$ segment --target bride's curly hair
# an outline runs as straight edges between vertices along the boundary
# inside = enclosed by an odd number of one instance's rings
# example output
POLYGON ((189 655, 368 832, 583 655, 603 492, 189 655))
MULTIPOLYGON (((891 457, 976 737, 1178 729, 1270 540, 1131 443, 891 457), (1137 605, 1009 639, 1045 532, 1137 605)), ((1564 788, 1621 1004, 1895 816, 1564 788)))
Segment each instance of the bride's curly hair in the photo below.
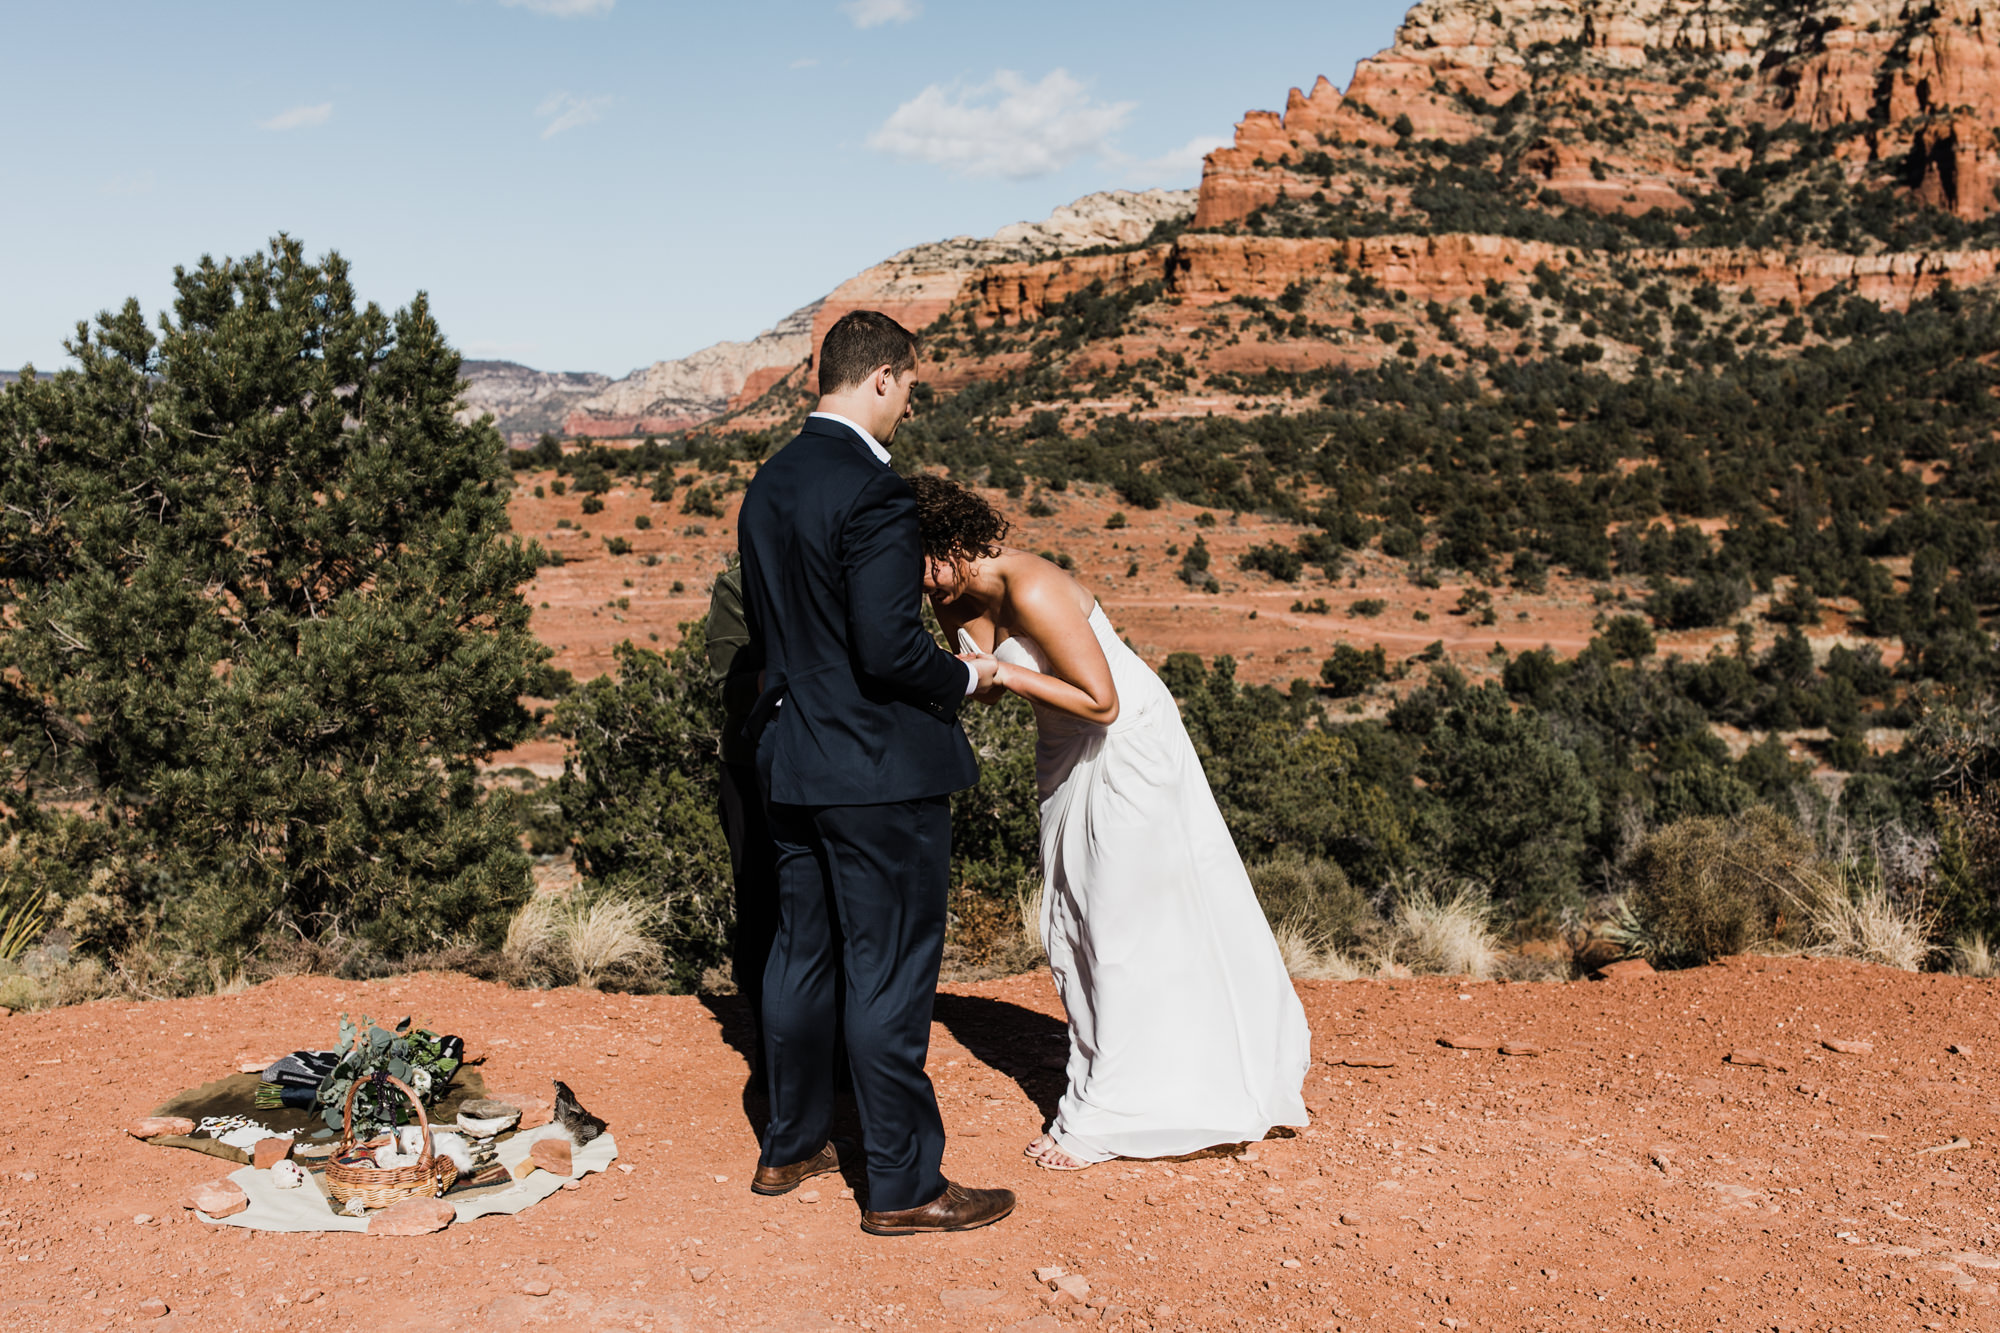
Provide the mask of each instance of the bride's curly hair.
POLYGON ((970 489, 939 475, 919 472, 907 478, 917 502, 922 547, 926 556, 946 561, 997 556, 1012 524, 991 505, 970 489))

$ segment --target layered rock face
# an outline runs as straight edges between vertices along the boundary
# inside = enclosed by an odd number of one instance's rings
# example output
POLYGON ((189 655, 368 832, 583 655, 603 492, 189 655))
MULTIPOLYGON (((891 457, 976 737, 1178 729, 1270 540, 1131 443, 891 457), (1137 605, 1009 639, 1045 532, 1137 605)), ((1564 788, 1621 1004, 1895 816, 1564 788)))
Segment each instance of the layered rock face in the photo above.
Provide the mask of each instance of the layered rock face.
POLYGON ((795 311, 752 340, 720 342, 683 358, 660 361, 615 381, 601 375, 547 374, 505 362, 466 362, 467 418, 491 411, 508 437, 520 444, 549 429, 573 436, 619 437, 684 430, 745 406, 788 377, 810 385, 810 354, 836 319, 855 308, 882 309, 913 329, 925 326, 957 301, 968 279, 990 264, 1044 259, 1109 247, 1130 247, 1165 227, 1185 225, 1196 206, 1194 190, 1115 191, 1091 195, 1057 209, 1045 220, 1011 224, 984 238, 963 236, 912 247, 850 279, 825 298, 795 311))
POLYGON ((1516 162, 1569 202, 1609 211, 1675 210, 1716 184, 1720 171, 1750 165, 1743 135, 1792 125, 1841 136, 1840 153, 1854 181, 1910 191, 1917 200, 1966 218, 1982 218, 2000 208, 2000 5, 1987 0, 1950 0, 1931 6, 1872 0, 1819 0, 1784 10, 1753 3, 1720 4, 1681 0, 1443 0, 1412 7, 1389 50, 1359 64, 1344 95, 1322 77, 1309 94, 1293 89, 1284 113, 1253 111, 1237 126, 1235 143, 1208 158, 1195 226, 1214 227, 1244 218, 1299 188, 1302 173, 1332 183, 1412 139, 1469 145, 1531 121, 1538 133, 1516 162), (1299 158, 1314 153, 1335 157, 1326 169, 1301 173, 1299 158), (1707 130, 1734 127, 1739 135, 1719 146, 1707 130))
POLYGON ((469 422, 491 413, 502 433, 515 443, 529 442, 543 431, 561 431, 572 405, 604 389, 611 381, 607 375, 584 372, 542 372, 514 362, 493 360, 467 360, 462 363, 463 392, 459 420, 469 422))
POLYGON ((816 302, 794 312, 750 341, 723 341, 679 359, 661 361, 608 384, 598 392, 573 404, 563 428, 568 435, 609 437, 680 431, 719 415, 750 384, 761 377, 765 383, 808 356, 813 323, 822 303, 816 302))
POLYGON ((1102 248, 1132 247, 1160 229, 1185 223, 1194 212, 1195 191, 1152 190, 1141 192, 1116 190, 1089 195, 1057 210, 1043 222, 1011 224, 988 238, 959 237, 909 248, 846 281, 825 299, 813 324, 811 346, 815 348, 835 321, 853 309, 878 309, 912 329, 922 329, 953 305, 971 277, 992 265, 1031 262, 1102 248))

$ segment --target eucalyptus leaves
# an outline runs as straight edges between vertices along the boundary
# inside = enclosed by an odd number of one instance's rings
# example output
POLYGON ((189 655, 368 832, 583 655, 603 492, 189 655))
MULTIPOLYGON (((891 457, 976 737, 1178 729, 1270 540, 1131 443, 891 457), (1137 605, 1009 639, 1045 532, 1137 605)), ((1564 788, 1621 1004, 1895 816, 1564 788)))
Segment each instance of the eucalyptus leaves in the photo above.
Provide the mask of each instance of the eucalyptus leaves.
POLYGON ((444 1096, 460 1066, 463 1047, 459 1038, 414 1028, 408 1016, 389 1031, 364 1014, 357 1025, 341 1014, 335 1066, 318 1090, 317 1100, 327 1125, 337 1131, 342 1127, 344 1107, 351 1085, 363 1081, 353 1100, 357 1139, 415 1118, 407 1100, 397 1089, 368 1082, 377 1071, 405 1082, 429 1106, 444 1096))

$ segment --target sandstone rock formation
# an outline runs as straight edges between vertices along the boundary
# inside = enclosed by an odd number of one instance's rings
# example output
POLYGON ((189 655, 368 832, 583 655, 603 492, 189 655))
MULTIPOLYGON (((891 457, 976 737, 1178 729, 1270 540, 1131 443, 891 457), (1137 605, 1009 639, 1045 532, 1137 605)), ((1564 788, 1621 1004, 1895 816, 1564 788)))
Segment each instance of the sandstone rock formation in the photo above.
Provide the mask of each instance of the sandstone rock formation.
POLYGON ((1186 222, 1194 208, 1194 191, 1153 190, 1142 192, 1116 190, 1093 194, 1056 210, 1044 222, 1011 224, 988 238, 959 237, 909 248, 846 281, 825 299, 813 324, 812 347, 841 315, 858 308, 880 309, 913 329, 925 327, 952 305, 973 274, 993 264, 1029 262, 1096 249, 1136 245, 1161 227, 1186 222))
POLYGON ((815 302, 794 312, 750 341, 722 341, 680 359, 659 361, 606 386, 600 392, 573 403, 563 429, 569 435, 618 436, 679 431, 721 413, 755 376, 781 372, 807 357, 815 316, 823 303, 815 302))
POLYGON ((469 422, 491 413, 499 430, 515 444, 530 442, 544 430, 560 430, 572 405, 598 392, 611 383, 609 376, 585 372, 542 372, 510 361, 466 360, 460 369, 464 385, 459 420, 469 422))
POLYGON ((1912 191, 1918 200, 1971 219, 1999 209, 2000 159, 2000 5, 1987 0, 1951 0, 1933 7, 1871 0, 1817 0, 1788 9, 1702 0, 1437 0, 1412 7, 1388 50, 1360 62, 1344 95, 1322 76, 1308 95, 1293 88, 1284 114, 1252 110, 1237 127, 1235 142, 1209 156, 1195 226, 1210 228, 1243 218, 1299 187, 1300 157, 1334 155, 1329 169, 1305 173, 1330 178, 1410 139, 1472 144, 1493 134, 1496 118, 1539 117, 1546 134, 1520 166, 1540 173, 1565 200, 1625 213, 1681 207, 1723 167, 1746 164, 1740 134, 1794 123, 1818 132, 1840 132, 1855 178, 1912 191), (1734 126, 1739 141, 1716 152, 1710 129, 1734 126))
POLYGON ((1194 211, 1195 191, 1113 191, 1091 195, 1057 209, 1044 221, 1011 223, 988 238, 958 237, 908 248, 840 285, 830 296, 797 310, 752 340, 720 342, 682 358, 661 361, 614 381, 603 376, 549 375, 505 362, 467 362, 467 418, 489 410, 512 440, 520 444, 549 428, 574 436, 618 437, 683 430, 748 403, 804 365, 826 329, 846 311, 864 307, 882 309, 914 328, 927 324, 956 301, 968 277, 985 265, 1041 259, 1100 248, 1131 246, 1162 228, 1185 223, 1194 211))

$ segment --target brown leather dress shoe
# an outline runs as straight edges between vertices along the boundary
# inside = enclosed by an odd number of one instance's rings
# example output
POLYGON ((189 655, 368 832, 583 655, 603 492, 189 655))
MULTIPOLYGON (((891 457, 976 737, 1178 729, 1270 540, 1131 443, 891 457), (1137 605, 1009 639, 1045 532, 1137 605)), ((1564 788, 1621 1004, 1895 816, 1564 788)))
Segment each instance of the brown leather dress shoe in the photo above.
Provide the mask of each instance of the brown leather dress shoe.
POLYGON ((861 1224, 864 1231, 877 1235, 904 1235, 921 1233, 965 1231, 986 1226, 1005 1218, 1014 1210, 1016 1199, 1013 1191, 1002 1189, 977 1189, 948 1182, 945 1192, 930 1203, 915 1208, 890 1212, 863 1211, 861 1224))
POLYGON ((809 1178, 838 1171, 840 1167, 839 1157, 834 1144, 830 1140, 817 1154, 801 1162, 780 1166, 759 1165, 754 1173, 751 1189, 759 1195, 776 1196, 789 1193, 809 1178))

